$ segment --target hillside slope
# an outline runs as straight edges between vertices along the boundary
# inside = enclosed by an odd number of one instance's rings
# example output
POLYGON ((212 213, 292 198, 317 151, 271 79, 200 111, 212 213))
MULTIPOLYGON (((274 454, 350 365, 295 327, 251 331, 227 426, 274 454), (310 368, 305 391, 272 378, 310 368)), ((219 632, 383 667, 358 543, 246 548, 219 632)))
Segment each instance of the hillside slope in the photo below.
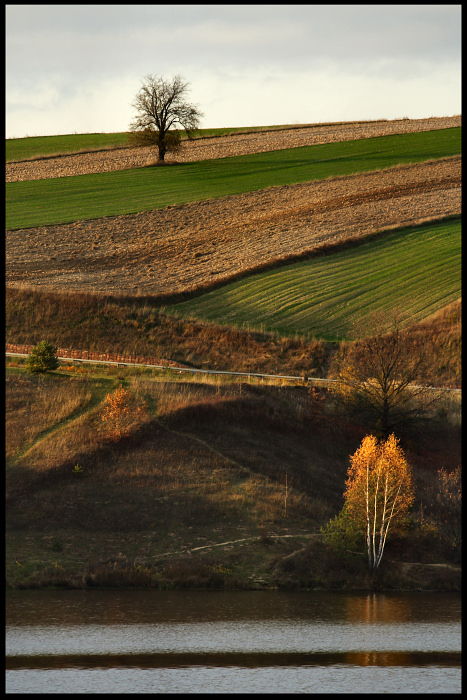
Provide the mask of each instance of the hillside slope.
MULTIPOLYGON (((251 588, 276 587, 369 588, 365 555, 344 560, 324 546, 319 529, 340 509, 349 454, 354 452, 363 436, 362 430, 331 418, 322 399, 306 387, 210 384, 158 381, 151 376, 123 380, 140 403, 144 397, 152 411, 124 438, 114 441, 103 423, 96 401, 119 382, 109 374, 105 377, 53 375, 42 380, 8 371, 7 379, 7 442, 9 458, 7 469, 6 570, 7 584, 16 587, 44 587, 55 585, 73 588, 104 586, 251 588)), ((391 538, 374 588, 460 590, 460 569, 438 541, 418 530, 407 539, 391 538), (423 562, 421 573, 395 574, 394 557, 400 562, 423 562), (430 577, 425 571, 436 564, 430 577)), ((422 498, 436 468, 457 464, 460 431, 450 429, 426 442, 412 442, 411 458, 416 468, 418 498, 422 498)), ((417 509, 412 520, 417 528, 417 509)))
MULTIPOLYGON (((324 544, 320 528, 340 511, 349 461, 368 429, 337 415, 330 393, 303 385, 188 379, 166 372, 74 366, 43 376, 30 376, 18 359, 7 363, 6 397, 7 449, 6 583, 13 588, 131 586, 162 588, 286 588, 460 590, 461 574, 457 554, 428 522, 426 511, 438 468, 455 469, 460 462, 460 413, 458 395, 447 392, 430 430, 411 434, 403 444, 414 470, 416 499, 407 534, 393 533, 375 581, 369 581, 365 554, 338 555, 324 544), (117 436, 103 419, 105 397, 122 385, 132 394, 128 434, 117 436)), ((293 337, 289 339, 172 318, 158 309, 157 295, 203 288, 265 264, 376 231, 460 213, 461 156, 428 163, 271 189, 146 213, 6 232, 7 276, 7 341, 28 343, 46 339, 60 346, 174 358, 194 364, 243 371, 312 372, 325 377, 335 345, 293 337)), ((437 378, 448 384, 460 381, 460 300, 409 331, 407 342, 425 343, 435 359, 437 378)), ((201 157, 223 157, 232 143, 248 154, 262 146, 291 147, 288 133, 186 144, 201 157)), ((15 172, 43 177, 73 174, 86 163, 113 170, 122 152, 87 158, 36 161, 15 172)), ((401 119, 396 128, 420 128, 420 124, 401 119)), ((442 120, 423 120, 427 129, 439 128, 442 120)), ((299 128, 289 137, 301 138, 299 128)))
MULTIPOLYGON (((285 130, 269 131, 201 139, 184 142, 180 153, 167 155, 167 162, 188 162, 265 152, 280 149, 389 135, 456 127, 461 125, 461 115, 452 117, 411 120, 407 119, 387 121, 318 125, 310 127, 285 130)), ((10 182, 77 175, 118 170, 144 166, 154 159, 154 150, 149 147, 115 149, 92 153, 87 153, 15 163, 6 163, 6 182, 10 182)))
POLYGON ((381 230, 409 225, 433 218, 461 213, 461 156, 426 163, 296 185, 269 188, 265 190, 130 215, 6 232, 6 279, 8 284, 54 289, 109 293, 118 295, 140 293, 154 296, 188 291, 230 278, 274 260, 302 254, 324 244, 333 244, 381 230))

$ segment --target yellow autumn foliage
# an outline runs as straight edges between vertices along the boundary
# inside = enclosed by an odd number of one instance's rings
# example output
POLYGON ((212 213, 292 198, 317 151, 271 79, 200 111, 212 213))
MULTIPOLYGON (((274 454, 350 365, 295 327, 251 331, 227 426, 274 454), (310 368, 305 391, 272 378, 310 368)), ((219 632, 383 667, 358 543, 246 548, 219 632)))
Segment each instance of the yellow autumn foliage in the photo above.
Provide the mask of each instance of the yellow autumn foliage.
POLYGON ((112 393, 107 394, 104 404, 104 408, 101 415, 102 420, 108 424, 110 433, 115 439, 119 439, 130 432, 131 428, 143 419, 146 413, 146 406, 145 402, 139 405, 135 401, 130 392, 120 385, 120 387, 112 393))
POLYGON ((361 445, 352 456, 344 495, 347 510, 350 516, 360 527, 364 528, 370 569, 375 569, 379 566, 383 553, 389 528, 402 523, 406 517, 414 499, 413 487, 410 467, 395 435, 391 434, 386 441, 379 442, 374 436, 370 435, 364 438, 361 445))

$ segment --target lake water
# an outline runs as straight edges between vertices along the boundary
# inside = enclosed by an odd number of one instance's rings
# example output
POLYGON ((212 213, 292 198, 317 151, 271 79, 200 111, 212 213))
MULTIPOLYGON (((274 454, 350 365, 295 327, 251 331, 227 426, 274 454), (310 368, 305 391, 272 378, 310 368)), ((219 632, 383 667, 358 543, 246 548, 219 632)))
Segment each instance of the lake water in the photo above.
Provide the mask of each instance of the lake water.
POLYGON ((461 693, 461 601, 459 594, 431 593, 369 593, 253 591, 9 591, 6 597, 6 693, 417 693, 461 693))

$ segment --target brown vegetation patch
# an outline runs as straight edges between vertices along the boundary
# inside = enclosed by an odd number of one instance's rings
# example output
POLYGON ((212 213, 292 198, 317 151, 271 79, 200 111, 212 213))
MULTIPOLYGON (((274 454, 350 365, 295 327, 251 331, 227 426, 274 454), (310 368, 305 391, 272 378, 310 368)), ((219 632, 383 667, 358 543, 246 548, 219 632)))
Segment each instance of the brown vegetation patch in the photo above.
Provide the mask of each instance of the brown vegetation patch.
POLYGON ((83 384, 65 380, 58 383, 52 383, 43 378, 39 381, 25 374, 10 376, 6 384, 5 400, 6 416, 5 434, 7 459, 58 422, 65 419, 78 409, 85 406, 91 397, 89 389, 83 384))
MULTIPOLYGON (((93 408, 87 421, 76 419, 73 430, 58 430, 56 445, 45 436, 41 449, 7 470, 7 584, 18 587, 60 585, 76 588, 95 585, 196 587, 216 585, 220 587, 303 586, 334 588, 366 586, 365 562, 342 560, 322 545, 320 537, 307 538, 340 509, 348 457, 362 439, 362 429, 334 419, 331 414, 320 420, 306 387, 238 386, 139 381, 129 384, 136 397, 152 398, 160 409, 159 420, 152 419, 135 428, 127 440, 105 442, 97 432, 97 413, 93 408), (83 470, 77 474, 72 467, 78 462, 83 470)), ((407 578, 409 587, 418 587, 420 578, 412 572, 393 575, 394 566, 383 559, 381 587, 401 587, 407 578)), ((450 557, 438 559, 431 546, 421 539, 416 546, 416 561, 452 563, 450 557)), ((440 587, 457 586, 458 570, 448 580, 438 566, 440 587)), ((423 464, 417 470, 417 479, 423 471, 429 479, 434 470, 423 464)), ((435 448, 437 457, 445 453, 447 440, 435 448)), ((459 443, 457 439, 452 458, 457 461, 459 443)))
MULTIPOLYGON (((165 314, 144 298, 118 299, 82 293, 63 293, 6 288, 6 338, 9 352, 27 352, 32 344, 36 344, 43 339, 45 328, 48 341, 63 349, 68 357, 106 360, 115 357, 119 362, 156 358, 172 358, 172 362, 164 361, 155 364, 181 364, 195 367, 229 371, 306 376, 321 378, 327 377, 332 358, 339 344, 303 338, 282 338, 278 336, 176 318, 165 314)), ((459 387, 461 380, 461 304, 460 300, 422 324, 418 324, 404 332, 405 342, 423 346, 428 354, 433 371, 428 381, 437 386, 459 387)))
POLYGON ((130 348, 134 356, 169 358, 195 367, 246 372, 262 372, 297 376, 313 371, 313 376, 323 376, 327 368, 332 345, 323 341, 279 337, 227 327, 220 328, 214 325, 180 320, 162 313, 152 304, 139 299, 117 300, 90 294, 49 292, 8 288, 6 292, 6 339, 9 344, 14 344, 24 351, 41 340, 46 328, 48 341, 70 352, 72 356, 81 356, 81 350, 87 350, 89 358, 106 360, 106 356, 127 357, 130 348))

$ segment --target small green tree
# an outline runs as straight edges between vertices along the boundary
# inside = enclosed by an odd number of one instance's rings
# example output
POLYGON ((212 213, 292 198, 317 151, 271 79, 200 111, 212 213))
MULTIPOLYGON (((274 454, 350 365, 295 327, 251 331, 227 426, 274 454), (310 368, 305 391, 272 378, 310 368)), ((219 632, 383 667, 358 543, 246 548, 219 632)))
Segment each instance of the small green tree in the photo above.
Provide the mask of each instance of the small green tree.
POLYGON ((26 367, 29 372, 34 373, 43 373, 57 369, 59 365, 59 361, 56 354, 57 348, 47 341, 41 341, 32 349, 26 361, 26 367))
POLYGON ((324 542, 332 547, 336 552, 344 555, 351 552, 362 551, 365 541, 363 531, 355 521, 349 514, 345 504, 340 513, 333 518, 329 523, 321 528, 321 533, 323 534, 324 542))

